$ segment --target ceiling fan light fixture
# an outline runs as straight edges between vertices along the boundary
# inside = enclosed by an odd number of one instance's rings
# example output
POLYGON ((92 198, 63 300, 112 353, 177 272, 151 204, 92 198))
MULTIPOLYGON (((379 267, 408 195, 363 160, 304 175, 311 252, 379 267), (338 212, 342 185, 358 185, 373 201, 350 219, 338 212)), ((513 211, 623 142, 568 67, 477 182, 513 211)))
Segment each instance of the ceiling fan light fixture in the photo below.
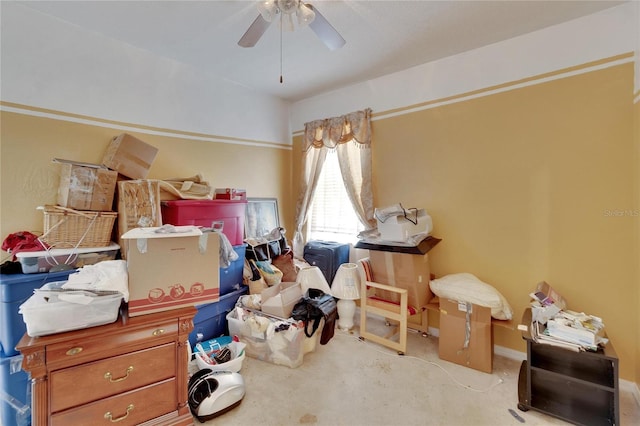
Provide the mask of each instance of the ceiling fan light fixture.
POLYGON ((276 4, 276 0, 265 0, 259 2, 257 6, 258 10, 260 14, 266 22, 271 22, 276 14, 279 12, 278 5, 276 4))
POLYGON ((301 0, 275 0, 276 3, 279 10, 284 14, 292 14, 296 12, 298 8, 300 1, 301 0))
POLYGON ((320 12, 310 3, 305 3, 304 0, 258 0, 257 5, 259 14, 245 32, 238 42, 238 45, 242 47, 253 47, 258 42, 270 25, 273 20, 280 18, 280 31, 294 31, 293 13, 295 14, 298 22, 298 27, 302 28, 308 26, 325 45, 331 50, 335 50, 344 46, 345 41, 342 37, 320 12))
POLYGON ((296 12, 297 17, 299 26, 302 27, 309 25, 315 18, 315 12, 312 10, 301 1, 296 12))

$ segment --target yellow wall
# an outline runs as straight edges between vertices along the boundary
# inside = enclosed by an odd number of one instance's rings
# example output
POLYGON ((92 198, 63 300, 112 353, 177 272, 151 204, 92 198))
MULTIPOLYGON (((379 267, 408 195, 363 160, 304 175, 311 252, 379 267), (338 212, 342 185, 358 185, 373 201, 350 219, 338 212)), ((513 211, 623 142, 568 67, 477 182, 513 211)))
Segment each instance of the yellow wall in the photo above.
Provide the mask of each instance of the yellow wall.
MULTIPOLYGON (((112 125, 107 126, 70 122, 61 113, 53 119, 3 111, 0 116, 1 124, 1 212, 0 231, 3 238, 10 233, 23 230, 42 232, 43 224, 42 213, 35 210, 38 205, 55 204, 60 166, 50 161, 55 157, 87 162, 99 163, 111 138, 123 132, 112 125)), ((190 135, 159 136, 141 132, 126 131, 131 134, 158 148, 159 152, 147 177, 154 178, 188 177, 200 173, 213 187, 233 187, 246 189, 249 197, 274 197, 278 199, 282 222, 286 226, 292 221, 291 206, 290 175, 291 147, 269 147, 244 144, 211 142, 190 139, 190 135)))
MULTIPOLYGON (((530 299, 528 295, 539 281, 546 280, 568 299, 569 308, 601 316, 621 361, 621 377, 632 380, 636 377, 637 324, 630 321, 638 310, 638 271, 635 265, 640 257, 634 230, 638 221, 634 190, 638 165, 634 156, 632 95, 633 91, 633 62, 544 82, 532 80, 529 85, 500 93, 476 93, 477 97, 412 112, 396 111, 397 116, 374 110, 373 133, 373 169, 374 205, 381 207, 400 202, 406 207, 425 207, 433 218, 435 235, 444 240, 430 252, 431 270, 437 275, 468 271, 495 287, 508 299, 515 311, 514 320, 519 320, 530 299)), ((495 327, 495 344, 520 351, 526 350, 520 332, 495 327)), ((294 138, 294 159, 299 159, 300 136, 294 138)), ((431 313, 430 325, 438 327, 437 315, 431 313)))

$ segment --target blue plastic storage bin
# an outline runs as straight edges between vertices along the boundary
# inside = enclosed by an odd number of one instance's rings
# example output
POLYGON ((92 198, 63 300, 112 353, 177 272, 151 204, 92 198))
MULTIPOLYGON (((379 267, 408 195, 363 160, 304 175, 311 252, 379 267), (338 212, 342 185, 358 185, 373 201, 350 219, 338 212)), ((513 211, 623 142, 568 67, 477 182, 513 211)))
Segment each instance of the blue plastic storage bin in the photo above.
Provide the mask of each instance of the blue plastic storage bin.
POLYGON ((243 285, 240 289, 221 296, 218 302, 196 306, 198 311, 193 319, 194 327, 188 338, 192 348, 199 341, 204 341, 224 335, 228 335, 228 323, 226 317, 229 312, 233 310, 240 296, 248 294, 249 290, 248 286, 243 285))
POLYGON ((58 281, 66 281, 71 273, 73 273, 77 270, 59 271, 58 272, 35 274, 0 274, 0 356, 7 357, 19 354, 14 348, 26 331, 26 325, 21 315, 18 311, 20 305, 24 302, 32 295, 34 290, 49 282, 58 281))
POLYGON ((31 387, 28 373, 23 370, 21 364, 23 359, 22 355, 18 355, 11 357, 0 357, 0 425, 7 426, 28 426, 31 422, 31 387))
POLYGON ((220 288, 220 296, 225 295, 240 289, 243 285, 243 272, 246 248, 246 244, 233 246, 234 250, 238 255, 238 259, 232 262, 228 268, 220 268, 219 278, 220 288))

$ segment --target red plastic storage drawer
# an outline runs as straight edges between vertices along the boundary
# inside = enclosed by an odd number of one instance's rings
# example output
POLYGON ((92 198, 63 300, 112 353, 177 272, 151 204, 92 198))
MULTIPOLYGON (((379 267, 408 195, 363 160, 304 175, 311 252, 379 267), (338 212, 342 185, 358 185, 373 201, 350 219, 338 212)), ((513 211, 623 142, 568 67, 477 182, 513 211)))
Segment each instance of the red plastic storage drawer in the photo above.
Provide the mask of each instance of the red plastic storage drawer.
POLYGON ((232 245, 238 245, 243 244, 245 213, 247 200, 216 200, 181 200, 165 201, 161 202, 162 223, 180 226, 187 225, 193 225, 207 227, 212 227, 215 222, 223 222, 223 232, 227 237, 232 245))

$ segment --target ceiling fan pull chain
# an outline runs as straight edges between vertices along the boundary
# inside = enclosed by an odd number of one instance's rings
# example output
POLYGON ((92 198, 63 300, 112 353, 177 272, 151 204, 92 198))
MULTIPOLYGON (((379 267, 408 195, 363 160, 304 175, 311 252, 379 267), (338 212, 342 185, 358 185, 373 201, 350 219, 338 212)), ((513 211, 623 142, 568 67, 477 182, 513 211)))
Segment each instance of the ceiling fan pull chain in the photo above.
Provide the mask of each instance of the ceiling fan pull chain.
POLYGON ((282 38, 283 26, 282 18, 283 14, 281 12, 280 15, 280 21, 281 19, 280 26, 280 82, 282 85, 283 81, 282 71, 283 55, 283 42, 282 38))

